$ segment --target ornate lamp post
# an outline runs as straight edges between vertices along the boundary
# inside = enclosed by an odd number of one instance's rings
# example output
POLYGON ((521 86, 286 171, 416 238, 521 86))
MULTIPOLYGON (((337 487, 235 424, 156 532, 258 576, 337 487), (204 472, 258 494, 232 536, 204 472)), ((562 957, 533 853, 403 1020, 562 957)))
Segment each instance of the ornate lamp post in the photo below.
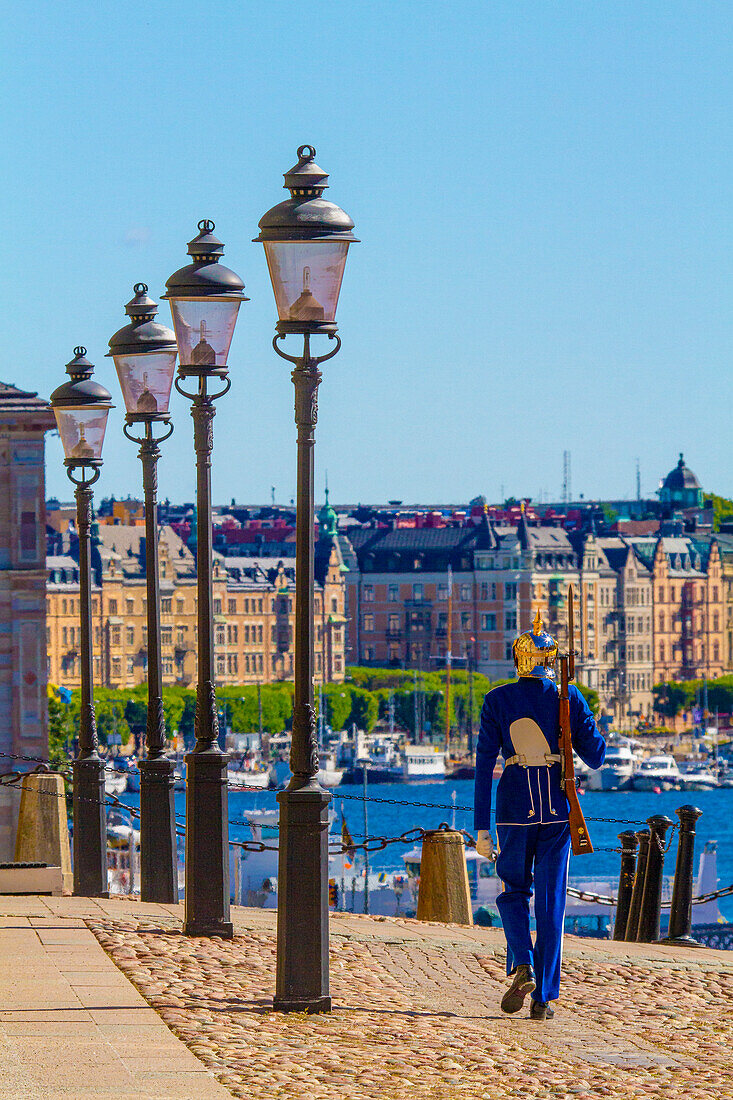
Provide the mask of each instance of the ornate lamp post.
POLYGON ((130 322, 111 337, 109 354, 114 360, 126 408, 124 434, 140 447, 145 502, 148 665, 148 710, 146 736, 146 759, 140 762, 141 784, 141 899, 148 902, 171 903, 178 901, 178 891, 174 796, 174 765, 165 753, 166 738, 162 694, 157 503, 157 465, 160 454, 159 445, 172 434, 169 405, 177 352, 174 332, 155 321, 158 306, 147 294, 148 287, 142 282, 134 286, 134 298, 125 306, 130 322))
POLYGON ((219 935, 231 938, 229 870, 227 773, 228 755, 220 750, 215 685, 212 574, 211 461, 213 438, 214 401, 226 394, 230 387, 227 359, 239 308, 245 298, 243 282, 236 274, 219 263, 224 245, 213 235, 214 223, 205 219, 198 224, 199 233, 187 246, 192 262, 172 275, 166 285, 178 345, 179 363, 176 389, 191 400, 197 470, 198 678, 195 722, 196 742, 193 752, 187 755, 185 902, 184 932, 191 935, 219 935))
POLYGON ((322 375, 318 365, 336 355, 340 346, 335 315, 349 245, 355 241, 352 219, 342 210, 322 197, 329 176, 315 163, 315 148, 304 144, 298 151, 298 163, 283 177, 291 197, 268 211, 260 221, 257 241, 263 242, 279 317, 273 344, 278 355, 294 364, 295 414, 298 441, 297 476, 295 679, 291 759, 292 778, 287 790, 277 796, 280 806, 276 1009, 283 1011, 329 1011, 331 1006, 328 965, 328 860, 327 839, 329 794, 318 784, 318 750, 314 703, 314 452, 318 388, 322 375), (322 334, 337 342, 333 350, 320 357, 311 355, 310 336, 322 334), (303 355, 291 357, 277 345, 290 334, 303 336, 303 355))
POLYGON ((94 367, 86 358, 86 348, 79 346, 74 350, 74 358, 66 367, 71 380, 58 387, 51 396, 51 403, 64 450, 67 475, 76 487, 77 523, 79 541, 81 700, 78 753, 73 765, 74 871, 74 894, 88 897, 108 896, 107 867, 104 764, 98 753, 98 740, 93 698, 92 618, 91 597, 91 565, 90 561, 93 484, 99 478, 102 464, 101 453, 111 401, 111 394, 92 378, 94 367))

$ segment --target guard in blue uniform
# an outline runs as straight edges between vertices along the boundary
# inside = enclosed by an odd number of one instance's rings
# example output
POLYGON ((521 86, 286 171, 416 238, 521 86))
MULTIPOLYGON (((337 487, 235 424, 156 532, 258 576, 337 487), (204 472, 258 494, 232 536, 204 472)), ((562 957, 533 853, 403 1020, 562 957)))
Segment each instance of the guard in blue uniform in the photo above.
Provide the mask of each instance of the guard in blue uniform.
MULTIPOLYGON (((559 739, 559 696, 554 669, 558 649, 556 640, 545 631, 538 611, 532 630, 516 638, 513 651, 518 680, 490 690, 483 703, 476 757, 474 816, 478 853, 490 857, 494 851, 490 830, 493 770, 500 752, 504 758, 504 769, 497 788, 495 817, 499 849, 495 869, 505 888, 496 899, 507 941, 507 974, 514 978, 501 1003, 503 1012, 518 1012, 531 992, 530 1017, 543 1020, 555 1015, 549 1002, 558 999, 568 866, 571 846, 567 799, 561 786, 559 739), (536 941, 533 947, 530 932, 530 902, 534 888, 535 898, 536 941)), ((569 687, 572 742, 576 754, 593 770, 603 763, 606 745, 584 698, 574 684, 569 687)))

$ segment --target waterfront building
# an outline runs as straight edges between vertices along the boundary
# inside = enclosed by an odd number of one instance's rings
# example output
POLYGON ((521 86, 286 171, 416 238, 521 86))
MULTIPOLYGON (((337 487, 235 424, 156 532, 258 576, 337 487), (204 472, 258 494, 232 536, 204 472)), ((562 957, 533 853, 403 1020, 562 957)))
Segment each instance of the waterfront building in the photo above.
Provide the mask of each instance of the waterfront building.
MULTIPOLYGON (((224 556, 214 553, 213 572, 216 682, 218 686, 275 682, 293 679, 293 647, 295 560, 260 556, 224 556)), ((93 531, 93 585, 92 604, 95 683, 103 687, 130 688, 145 682, 147 671, 147 637, 144 528, 134 525, 95 524, 93 531)), ((160 528, 161 647, 164 683, 189 687, 196 683, 197 639, 197 607, 195 542, 188 547, 169 525, 160 528)), ((48 672, 52 681, 74 689, 80 685, 78 560, 73 528, 65 536, 49 533, 48 582, 46 595, 48 672)), ((323 536, 317 543, 315 610, 316 620, 315 676, 318 682, 342 682, 345 674, 345 582, 338 542, 323 536)))
POLYGON ((696 538, 684 535, 681 522, 672 522, 663 527, 663 533, 657 538, 631 538, 627 540, 652 573, 653 595, 653 677, 655 683, 716 677, 722 675, 725 667, 725 643, 726 609, 721 557, 716 537, 696 538))
POLYGON ((653 709, 654 664, 653 655, 653 589, 651 568, 623 537, 598 537, 597 543, 614 575, 615 592, 601 597, 604 602, 601 617, 605 626, 597 647, 604 653, 606 667, 601 671, 599 686, 602 706, 606 713, 615 714, 623 727, 631 726, 638 717, 651 718, 653 709))

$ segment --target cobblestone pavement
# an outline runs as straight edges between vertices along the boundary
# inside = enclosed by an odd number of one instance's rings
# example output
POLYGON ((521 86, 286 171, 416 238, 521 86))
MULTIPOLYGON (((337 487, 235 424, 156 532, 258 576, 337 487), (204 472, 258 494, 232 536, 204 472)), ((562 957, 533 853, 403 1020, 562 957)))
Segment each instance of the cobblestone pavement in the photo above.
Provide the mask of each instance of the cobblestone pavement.
POLYGON ((272 1007, 275 958, 275 913, 260 910, 234 909, 234 941, 182 937, 178 908, 106 902, 104 914, 86 919, 102 946, 173 1031, 235 1096, 258 1100, 282 1097, 442 1100, 503 1100, 507 1098, 644 1097, 733 1098, 733 957, 730 953, 566 938, 562 995, 554 1022, 541 1023, 502 1015, 498 1004, 505 985, 503 939, 500 931, 340 914, 331 917, 331 965, 333 1013, 314 1016, 274 1013, 272 1007))

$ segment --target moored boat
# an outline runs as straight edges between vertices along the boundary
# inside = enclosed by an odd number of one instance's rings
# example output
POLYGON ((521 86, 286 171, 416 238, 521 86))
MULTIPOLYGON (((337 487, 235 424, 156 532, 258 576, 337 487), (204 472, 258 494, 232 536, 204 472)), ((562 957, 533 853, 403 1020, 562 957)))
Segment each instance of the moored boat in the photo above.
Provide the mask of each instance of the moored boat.
POLYGON ((669 790, 678 790, 682 788, 682 775, 674 758, 667 754, 660 754, 641 761, 631 780, 632 789, 642 791, 669 790))

